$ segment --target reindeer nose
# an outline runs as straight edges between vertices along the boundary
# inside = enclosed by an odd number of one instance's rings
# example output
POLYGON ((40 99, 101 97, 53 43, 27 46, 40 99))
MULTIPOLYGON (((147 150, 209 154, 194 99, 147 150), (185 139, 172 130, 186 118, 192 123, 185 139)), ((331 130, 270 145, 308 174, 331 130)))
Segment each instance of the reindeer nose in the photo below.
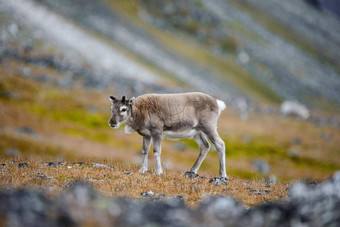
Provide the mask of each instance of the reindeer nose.
POLYGON ((109 125, 113 127, 114 126, 118 123, 117 122, 115 119, 110 119, 109 121, 109 125))

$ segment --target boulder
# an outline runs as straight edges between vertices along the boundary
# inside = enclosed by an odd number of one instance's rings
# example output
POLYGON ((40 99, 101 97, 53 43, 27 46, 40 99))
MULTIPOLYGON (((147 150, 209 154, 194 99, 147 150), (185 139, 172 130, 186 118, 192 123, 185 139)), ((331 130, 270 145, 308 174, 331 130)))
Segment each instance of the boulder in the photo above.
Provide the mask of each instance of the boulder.
POLYGON ((282 103, 280 109, 281 114, 285 116, 296 116, 301 118, 305 120, 309 118, 310 114, 307 108, 303 105, 295 101, 291 101, 287 100, 282 103))

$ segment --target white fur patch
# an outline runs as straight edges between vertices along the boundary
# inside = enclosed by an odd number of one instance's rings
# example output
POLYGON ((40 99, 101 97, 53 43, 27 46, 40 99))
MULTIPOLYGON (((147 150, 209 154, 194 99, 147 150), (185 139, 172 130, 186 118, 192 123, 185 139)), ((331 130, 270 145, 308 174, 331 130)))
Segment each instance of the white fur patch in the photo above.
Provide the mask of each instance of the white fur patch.
POLYGON ((172 140, 176 140, 186 138, 192 138, 199 133, 197 130, 193 129, 186 131, 173 132, 175 131, 164 131, 162 135, 162 137, 168 139, 172 140))
POLYGON ((226 107, 226 106, 225 102, 222 101, 217 99, 216 101, 219 107, 219 113, 221 113, 226 107))
POLYGON ((125 126, 124 130, 126 134, 130 134, 136 131, 130 126, 125 126))
POLYGON ((121 106, 120 109, 121 112, 123 109, 127 109, 127 106, 121 106))

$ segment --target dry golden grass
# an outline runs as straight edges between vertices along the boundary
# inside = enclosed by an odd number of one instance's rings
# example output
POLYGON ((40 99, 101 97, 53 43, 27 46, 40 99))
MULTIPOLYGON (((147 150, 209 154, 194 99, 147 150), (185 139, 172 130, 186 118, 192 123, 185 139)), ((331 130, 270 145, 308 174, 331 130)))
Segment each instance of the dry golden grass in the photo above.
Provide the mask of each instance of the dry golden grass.
POLYGON ((140 199, 142 198, 141 193, 151 189, 154 192, 156 197, 162 194, 168 196, 182 196, 184 200, 188 205, 193 207, 199 204, 201 200, 208 196, 232 196, 247 205, 255 205, 270 201, 284 200, 286 196, 288 184, 280 182, 272 186, 266 186, 264 179, 249 180, 245 180, 238 177, 230 176, 228 180, 228 186, 209 183, 210 174, 204 172, 198 179, 189 179, 183 176, 184 172, 166 170, 162 176, 156 175, 152 172, 145 174, 139 174, 136 165, 126 164, 115 161, 105 161, 105 164, 116 168, 113 170, 105 168, 92 167, 92 160, 85 160, 85 165, 79 165, 70 161, 57 167, 43 165, 53 158, 32 156, 28 157, 11 158, 4 156, 0 156, 0 164, 5 163, 6 167, 1 167, 0 180, 0 184, 4 187, 27 188, 41 190, 52 196, 59 192, 65 190, 68 186, 76 181, 82 181, 90 183, 102 193, 109 196, 116 196, 140 199), (27 163, 27 166, 19 168, 19 163, 27 163), (263 194, 255 194, 258 190, 263 194))

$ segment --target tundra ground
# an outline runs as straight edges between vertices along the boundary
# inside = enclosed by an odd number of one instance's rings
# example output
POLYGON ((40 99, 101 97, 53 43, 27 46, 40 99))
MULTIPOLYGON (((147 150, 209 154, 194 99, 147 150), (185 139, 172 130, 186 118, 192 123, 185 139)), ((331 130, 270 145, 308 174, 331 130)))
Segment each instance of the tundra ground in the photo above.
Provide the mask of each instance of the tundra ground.
MULTIPOLYGON (((340 169, 340 130, 330 124, 321 124, 316 121, 303 121, 297 118, 280 116, 275 108, 271 113, 267 114, 254 110, 245 121, 240 120, 239 115, 230 108, 223 112, 218 123, 218 130, 226 145, 227 172, 229 176, 228 185, 216 186, 208 180, 218 175, 218 156, 216 151, 212 148, 198 173, 202 177, 195 179, 184 178, 183 174, 191 168, 198 155, 198 147, 193 140, 163 141, 162 160, 165 171, 163 176, 153 175, 154 159, 151 151, 150 160, 151 172, 141 176, 137 171, 141 162, 141 150, 142 138, 136 134, 132 135, 124 135, 123 128, 113 131, 107 124, 110 114, 109 95, 114 94, 114 90, 84 89, 79 81, 74 81, 72 87, 60 87, 58 82, 64 78, 62 73, 46 66, 31 65, 12 59, 4 59, 0 69, 1 74, 0 83, 0 184, 4 187, 32 188, 44 190, 52 195, 76 181, 88 181, 106 195, 142 198, 141 193, 151 189, 157 197, 161 194, 168 196, 182 196, 189 205, 196 206, 205 196, 216 195, 228 195, 236 198, 248 206, 275 200, 284 200, 290 183, 297 180, 320 181, 329 178, 335 170, 340 169), (91 163, 102 163, 114 167, 114 170, 93 167, 91 163), (268 166, 267 170, 261 172, 253 163, 257 161, 268 166), (270 185, 266 179, 275 176, 278 183, 270 185), (22 68, 30 68, 30 77, 23 76, 22 68), (49 166, 43 163, 61 161, 63 165, 49 166), (43 80, 40 75, 46 75, 43 80)), ((324 113, 313 113, 316 119, 330 117, 324 113)))

